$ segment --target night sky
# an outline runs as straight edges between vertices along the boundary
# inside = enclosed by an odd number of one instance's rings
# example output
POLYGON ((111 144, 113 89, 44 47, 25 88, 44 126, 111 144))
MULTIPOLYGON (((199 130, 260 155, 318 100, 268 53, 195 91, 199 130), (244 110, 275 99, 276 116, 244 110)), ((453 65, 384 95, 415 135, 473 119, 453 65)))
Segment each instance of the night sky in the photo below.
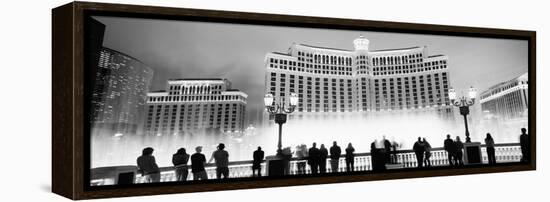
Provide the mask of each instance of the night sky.
POLYGON ((112 17, 93 17, 107 26, 103 46, 117 50, 139 59, 154 70, 154 77, 150 91, 165 89, 167 79, 180 78, 228 78, 232 83, 234 88, 239 89, 249 95, 248 102, 249 118, 254 119, 263 105, 265 71, 264 59, 267 52, 286 52, 292 43, 299 43, 317 46, 353 50, 352 41, 361 34, 370 40, 370 50, 401 48, 420 46, 427 46, 429 55, 443 54, 449 56, 449 62, 451 86, 459 92, 473 86, 480 92, 497 83, 511 79, 527 71, 528 44, 526 40, 513 40, 410 34, 303 28, 250 25, 139 19, 112 17))

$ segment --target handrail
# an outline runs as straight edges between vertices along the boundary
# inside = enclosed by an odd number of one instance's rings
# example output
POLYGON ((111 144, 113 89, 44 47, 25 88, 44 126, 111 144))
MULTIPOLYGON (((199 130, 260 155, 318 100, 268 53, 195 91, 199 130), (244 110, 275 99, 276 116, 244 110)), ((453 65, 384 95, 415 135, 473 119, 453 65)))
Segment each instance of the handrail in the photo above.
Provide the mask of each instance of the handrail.
MULTIPOLYGON (((250 164, 253 164, 253 160, 244 160, 240 161, 233 161, 228 163, 229 166, 238 166, 250 164)), ((500 143, 495 145, 495 147, 501 147, 520 146, 520 143, 500 143)), ((93 170, 99 171, 105 169, 120 167, 124 167, 128 169, 133 166, 117 166, 103 167, 93 168, 93 170)), ((165 167, 160 167, 160 172, 165 172, 172 171, 176 168, 173 166, 167 166, 165 167)), ((372 154, 369 152, 364 152, 362 153, 356 153, 353 157, 362 157, 369 156, 372 154)), ((405 150, 398 150, 395 154, 403 154, 415 152, 411 149, 407 149, 405 150)), ((205 163, 205 169, 212 169, 216 167, 216 163, 205 163)), ((300 161, 307 160, 307 158, 292 157, 289 161, 300 161)), ((445 149, 442 147, 436 147, 431 149, 432 152, 438 151, 442 151, 445 149)), ((92 175, 92 179, 99 177, 103 174, 106 174, 106 172, 100 172, 93 176, 92 175)), ((341 158, 345 158, 345 153, 339 157, 341 158)), ((481 144, 480 147, 486 147, 486 144, 481 144)), ((261 163, 265 163, 265 160, 262 160, 261 163)), ((137 170, 137 166, 134 166, 136 170, 137 170)))

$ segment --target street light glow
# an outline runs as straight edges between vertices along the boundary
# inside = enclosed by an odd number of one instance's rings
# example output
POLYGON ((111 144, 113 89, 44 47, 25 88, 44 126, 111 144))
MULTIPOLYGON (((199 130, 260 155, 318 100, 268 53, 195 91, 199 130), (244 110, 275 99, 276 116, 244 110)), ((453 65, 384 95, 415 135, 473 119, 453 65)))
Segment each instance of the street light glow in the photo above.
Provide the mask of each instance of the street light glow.
POLYGON ((291 93, 290 96, 290 105, 293 106, 297 106, 298 102, 298 95, 295 93, 291 93))
POLYGON ((469 95, 470 99, 475 99, 477 95, 477 91, 474 87, 470 87, 469 91, 469 95))
POLYGON ((268 93, 268 94, 265 95, 264 100, 264 105, 267 107, 272 105, 273 103, 274 98, 273 95, 268 93))
POLYGON ((449 88, 449 92, 448 95, 450 100, 455 100, 456 98, 456 94, 455 90, 451 88, 450 90, 449 88))

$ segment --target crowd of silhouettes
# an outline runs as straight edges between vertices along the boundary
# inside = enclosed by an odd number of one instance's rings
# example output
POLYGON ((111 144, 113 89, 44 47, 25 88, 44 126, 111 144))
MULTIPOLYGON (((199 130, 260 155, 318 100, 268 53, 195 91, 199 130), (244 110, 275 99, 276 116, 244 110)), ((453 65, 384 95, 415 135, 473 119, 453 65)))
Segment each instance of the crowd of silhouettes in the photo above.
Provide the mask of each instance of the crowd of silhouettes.
MULTIPOLYGON (((289 147, 283 148, 280 154, 285 165, 284 174, 286 175, 290 174, 290 165, 289 163, 295 153, 297 169, 296 174, 307 174, 306 169, 306 163, 309 167, 312 175, 327 173, 327 160, 329 160, 331 172, 340 172, 340 158, 344 157, 345 163, 345 172, 351 172, 355 171, 355 149, 350 142, 344 150, 344 155, 341 148, 335 140, 328 150, 323 143, 318 149, 315 141, 309 149, 303 144, 297 146, 294 154, 289 147)), ((191 170, 193 180, 207 180, 208 176, 205 167, 207 161, 200 145, 195 148, 195 153, 191 155, 187 153, 185 148, 179 148, 172 158, 175 174, 176 181, 187 181, 189 174, 189 167, 191 170), (189 159, 191 162, 190 168, 188 164, 189 159)), ((380 141, 374 140, 371 144, 371 163, 373 172, 385 170, 387 164, 394 164, 398 162, 398 149, 400 146, 397 142, 387 140, 385 136, 380 141)), ((142 154, 137 159, 138 172, 145 177, 145 181, 151 183, 160 182, 160 170, 153 155, 154 148, 148 147, 143 149, 142 154)), ((453 140, 448 133, 443 143, 447 156, 449 166, 460 166, 464 165, 463 159, 464 151, 464 144, 458 135, 453 140)), ((225 149, 225 145, 221 142, 212 154, 208 163, 215 161, 217 179, 225 179, 229 178, 229 154, 225 149)), ((420 168, 432 166, 430 158, 432 156, 431 151, 432 147, 426 138, 418 137, 412 148, 416 158, 417 166, 420 168)), ((257 147, 252 156, 252 177, 262 177, 262 165, 265 155, 261 147, 257 147)), ((522 154, 521 162, 528 162, 530 159, 530 138, 525 128, 522 128, 519 140, 522 154)), ((495 148, 495 142, 491 134, 487 133, 484 141, 486 148, 488 165, 496 165, 495 148)))

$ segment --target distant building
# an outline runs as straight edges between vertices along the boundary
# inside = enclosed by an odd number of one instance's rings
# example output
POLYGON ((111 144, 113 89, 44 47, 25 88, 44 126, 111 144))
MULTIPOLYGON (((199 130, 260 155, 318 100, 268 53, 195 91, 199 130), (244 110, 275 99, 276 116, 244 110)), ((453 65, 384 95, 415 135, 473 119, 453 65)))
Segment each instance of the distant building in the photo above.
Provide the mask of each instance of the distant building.
POLYGON ((225 79, 177 79, 173 80, 169 80, 166 91, 148 93, 147 105, 147 118, 145 123, 147 135, 168 135, 206 133, 215 134, 233 132, 239 133, 244 131, 245 127, 245 122, 247 99, 247 94, 235 89, 231 89, 231 83, 225 79))
POLYGON ((266 80, 265 79, 266 93, 272 93, 276 99, 283 99, 286 103, 291 93, 297 93, 299 97, 299 104, 294 116, 306 116, 318 114, 333 114, 354 112, 365 115, 372 113, 380 113, 392 111, 431 113, 449 118, 453 117, 453 110, 448 97, 450 78, 448 67, 448 57, 443 55, 428 55, 426 47, 417 47, 382 50, 369 50, 369 40, 362 36, 353 41, 355 50, 347 50, 299 44, 292 44, 286 53, 271 52, 265 56, 266 80))
POLYGON ((482 109, 485 115, 496 119, 500 121, 511 121, 521 119, 527 120, 528 104, 528 73, 525 73, 520 76, 510 80, 495 85, 484 91, 480 95, 480 101, 482 109))
POLYGON ((114 136, 138 134, 143 126, 144 117, 141 115, 145 113, 146 95, 153 76, 153 70, 137 59, 120 52, 107 48, 102 48, 100 55, 94 89, 92 93, 92 135, 110 135, 114 136))

